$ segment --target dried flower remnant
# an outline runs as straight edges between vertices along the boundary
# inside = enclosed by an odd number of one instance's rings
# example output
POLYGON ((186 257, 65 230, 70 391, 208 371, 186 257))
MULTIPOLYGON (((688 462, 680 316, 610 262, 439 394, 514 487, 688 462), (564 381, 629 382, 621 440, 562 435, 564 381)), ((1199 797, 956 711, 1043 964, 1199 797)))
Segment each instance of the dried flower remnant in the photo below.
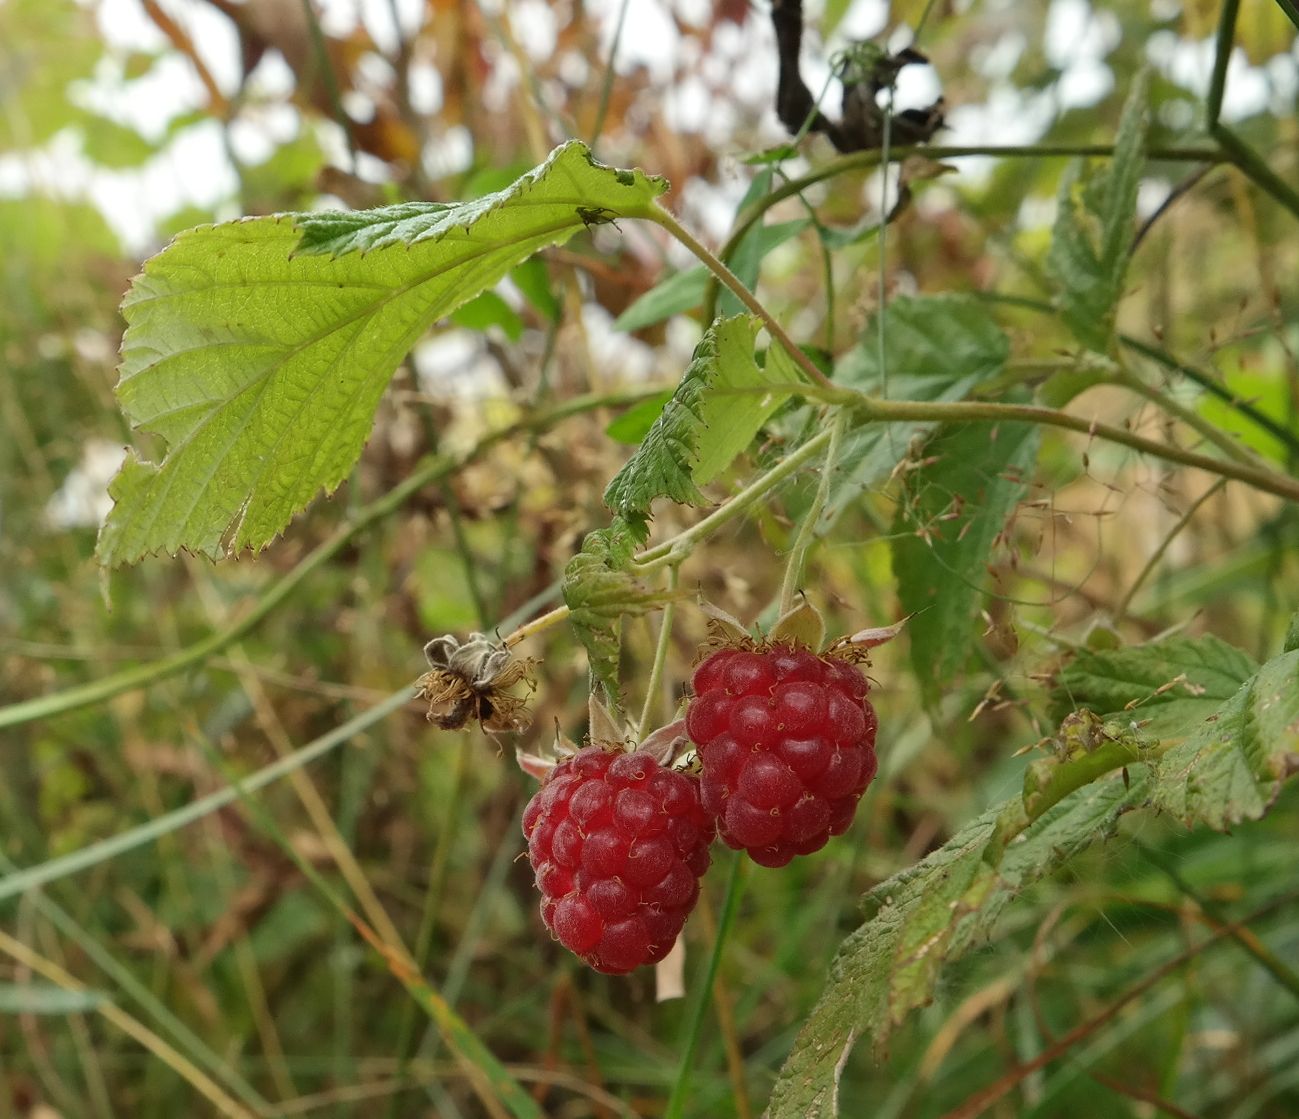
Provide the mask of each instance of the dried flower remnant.
POLYGON ((482 633, 473 632, 463 644, 453 635, 440 636, 427 643, 423 651, 432 669, 417 680, 417 696, 429 702, 427 717, 443 730, 462 729, 472 717, 485 732, 519 732, 529 727, 531 716, 525 700, 506 691, 514 685, 525 681, 530 691, 535 685, 530 674, 534 663, 529 657, 518 661, 507 647, 482 633))

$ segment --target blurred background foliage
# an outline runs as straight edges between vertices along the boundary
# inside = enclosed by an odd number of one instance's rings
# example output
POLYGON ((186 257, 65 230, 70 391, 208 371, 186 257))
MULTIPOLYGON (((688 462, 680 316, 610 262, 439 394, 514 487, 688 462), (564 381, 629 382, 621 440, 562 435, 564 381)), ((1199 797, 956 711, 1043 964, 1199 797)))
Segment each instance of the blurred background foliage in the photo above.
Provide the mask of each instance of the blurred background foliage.
MULTIPOLYGON (((675 211, 714 244, 723 241, 756 170, 744 158, 785 140, 772 111, 777 59, 766 7, 741 1, 329 0, 1 0, 0 22, 0 704, 51 693, 181 649, 238 618, 342 522, 400 481, 425 452, 466 449, 488 428, 578 393, 675 382, 700 331, 688 315, 621 333, 614 319, 684 261, 652 229, 596 227, 433 330, 398 374, 355 476, 262 556, 216 567, 184 556, 102 576, 90 556, 127 431, 113 401, 120 298, 140 261, 180 228, 246 213, 473 197, 502 186, 570 135, 590 140, 605 161, 667 175, 675 211)), ((752 873, 716 987, 686 1114, 755 1116, 867 888, 941 844, 964 820, 1018 788, 1027 748, 1051 731, 1046 684, 1071 646, 1212 632, 1262 659, 1276 652, 1299 596, 1296 510, 1235 485, 1208 497, 1130 604, 1125 590, 1212 479, 1054 433, 990 568, 984 632, 959 684, 926 704, 899 640, 876 657, 883 769, 848 837, 781 872, 752 873)), ((287 856, 286 845, 334 882, 330 840, 296 788, 280 784, 180 831, 4 905, 3 928, 89 988, 74 1005, 14 955, 0 965, 0 1115, 157 1117, 205 1113, 174 1061, 147 1050, 96 1011, 99 991, 175 1042, 161 1007, 189 1030, 223 1086, 259 1115, 475 1116, 485 1108, 391 979, 287 856)), ((1190 833, 1147 815, 1011 906, 988 946, 948 972, 939 998, 895 1036, 890 1054, 856 1051, 844 1071, 844 1115, 941 1116, 1081 1023, 1093 1023, 1062 1058, 1021 1077, 993 1115, 1289 1117, 1299 1113, 1299 1000, 1243 943, 1255 937, 1280 961, 1299 959, 1299 907, 1274 904, 1293 888, 1298 801, 1292 786, 1266 820, 1229 837, 1190 833), (1211 948, 1104 1019, 1103 1010, 1213 924, 1271 906, 1245 937, 1211 948)), ((503 443, 360 533, 241 641, 190 672, 59 717, 0 730, 0 852, 29 866, 157 817, 330 730, 422 671, 421 644, 545 607, 583 533, 608 521, 598 498, 628 450, 604 431, 617 412, 603 408, 503 443)), ((436 733, 414 703, 308 770, 327 815, 408 942, 421 947, 429 980, 554 1116, 659 1115, 677 1072, 684 1004, 655 1004, 652 976, 613 981, 588 973, 542 933, 517 823, 532 783, 479 731, 436 733)), ((854 37, 901 45, 924 19, 919 45, 931 59, 897 94, 917 105, 946 96, 949 147, 1110 143, 1136 70, 1151 67, 1154 148, 1200 142, 1219 6, 1204 0, 881 3, 831 0, 809 5, 805 69, 818 92, 832 52, 854 37)), ((1048 377, 1074 345, 1040 300, 1062 158, 947 158, 954 172, 917 181, 879 256, 880 174, 844 174, 772 210, 771 222, 817 217, 763 257, 758 293, 798 339, 836 355, 850 347, 885 293, 982 293, 1012 341, 1011 370, 1048 377)), ((1232 168, 1151 160, 1141 189, 1142 234, 1119 319, 1146 382, 1293 473, 1299 436, 1299 244, 1294 217, 1232 168), (1202 389, 1205 380, 1253 403, 1285 441, 1202 389)), ((1296 32, 1279 5, 1245 0, 1222 116, 1290 184, 1299 178, 1296 32)), ((811 590, 844 633, 898 616, 887 544, 898 492, 882 487, 851 501, 814 561, 811 590)), ((773 596, 792 521, 777 503, 696 554, 683 576, 730 612, 751 617, 773 596)), ((529 750, 585 726, 585 658, 562 626, 528 647, 541 661, 529 750)), ((1186 434, 1164 411, 1103 385, 1080 397, 1090 413, 1163 438, 1186 434)), ((629 625, 623 675, 634 704, 654 647, 652 626, 629 625)), ((715 926, 719 878, 685 932, 692 980, 715 926)), ((674 634, 670 680, 685 679, 704 625, 686 610, 674 634)), ((791 177, 831 157, 816 139, 783 165, 791 177)))

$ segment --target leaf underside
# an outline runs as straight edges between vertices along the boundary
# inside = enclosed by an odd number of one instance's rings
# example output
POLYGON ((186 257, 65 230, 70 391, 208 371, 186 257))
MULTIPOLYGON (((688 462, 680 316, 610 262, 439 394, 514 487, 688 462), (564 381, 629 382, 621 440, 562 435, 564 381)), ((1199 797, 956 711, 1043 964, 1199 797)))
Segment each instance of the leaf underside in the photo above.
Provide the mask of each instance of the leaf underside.
POLYGON ((706 331, 672 397, 665 404, 636 452, 607 486, 603 501, 613 512, 625 516, 648 516, 653 501, 662 496, 680 504, 697 505, 706 500, 698 487, 715 479, 747 448, 766 419, 789 397, 786 392, 761 390, 799 377, 775 361, 760 367, 753 358, 756 326, 748 315, 716 320, 706 331))
POLYGON ((491 286, 538 250, 567 240, 595 212, 619 216, 643 215, 667 185, 660 179, 598 165, 583 144, 571 141, 503 191, 464 204, 411 203, 370 211, 276 215, 190 229, 148 262, 122 304, 127 323, 117 396, 132 424, 161 436, 169 446, 161 463, 145 462, 132 452, 110 489, 116 504, 101 533, 96 555, 107 566, 131 562, 154 552, 187 549, 216 559, 267 545, 321 490, 332 493, 354 464, 369 433, 380 397, 400 360, 428 327, 491 286))

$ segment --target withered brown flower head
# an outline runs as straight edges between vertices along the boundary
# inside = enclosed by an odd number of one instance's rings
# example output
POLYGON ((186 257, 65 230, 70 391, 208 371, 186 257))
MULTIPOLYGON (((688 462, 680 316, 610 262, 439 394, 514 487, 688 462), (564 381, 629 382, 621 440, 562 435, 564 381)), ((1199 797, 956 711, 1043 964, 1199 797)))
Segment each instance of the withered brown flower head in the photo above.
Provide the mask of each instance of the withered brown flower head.
POLYGON ((516 660, 509 648, 482 633, 473 632, 463 644, 455 636, 445 635, 432 639, 423 650, 432 669, 417 680, 417 696, 428 701, 428 718, 442 729, 461 729, 473 717, 485 732, 518 732, 527 728, 532 718, 524 700, 505 690, 522 681, 531 689, 536 686, 531 675, 533 659, 516 660))

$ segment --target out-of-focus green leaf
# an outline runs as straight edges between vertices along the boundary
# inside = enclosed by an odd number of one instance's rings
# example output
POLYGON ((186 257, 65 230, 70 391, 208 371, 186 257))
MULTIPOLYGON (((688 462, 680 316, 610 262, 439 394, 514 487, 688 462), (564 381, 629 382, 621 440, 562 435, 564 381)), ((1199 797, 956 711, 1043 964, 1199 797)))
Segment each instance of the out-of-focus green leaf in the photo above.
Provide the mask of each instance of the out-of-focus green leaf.
POLYGON ((1058 301, 1063 319, 1080 342, 1098 352, 1109 351, 1113 337, 1115 310, 1121 297, 1135 231, 1134 220, 1138 189, 1142 175, 1148 122, 1147 85, 1144 75, 1137 75, 1125 105, 1112 158, 1100 168, 1084 176, 1082 165, 1075 163, 1063 181, 1047 266, 1059 286, 1058 301))
POLYGON ((68 0, 8 0, 0 5, 0 151, 29 150, 40 146, 63 127, 78 123, 86 114, 66 96, 71 82, 90 78, 103 49, 95 30, 93 9, 68 0))
POLYGON ((495 291, 485 291, 452 313, 449 320, 458 326, 481 332, 493 326, 498 326, 511 341, 517 341, 523 333, 523 323, 517 312, 495 291))
MULTIPOLYGON (((759 224, 751 228, 741 240, 729 262, 731 269, 744 285, 752 291, 757 286, 762 263, 766 256, 778 247, 799 234, 812 223, 807 217, 769 225, 759 224)), ((735 295, 726 288, 719 293, 718 310, 722 316, 738 315, 746 310, 735 295)))
POLYGON ((609 423, 605 430, 606 435, 618 442, 634 446, 641 443, 662 413, 666 404, 673 398, 673 392, 665 391, 631 406, 609 423))
POLYGON ((674 274, 661 281, 637 299, 620 314, 613 325, 616 330, 631 332, 693 309, 699 305, 707 288, 709 275, 703 266, 699 265, 674 274))
POLYGON ((561 312, 561 305, 551 283, 549 272, 544 261, 536 256, 517 265, 510 273, 510 277, 524 297, 548 322, 558 323, 561 312))

